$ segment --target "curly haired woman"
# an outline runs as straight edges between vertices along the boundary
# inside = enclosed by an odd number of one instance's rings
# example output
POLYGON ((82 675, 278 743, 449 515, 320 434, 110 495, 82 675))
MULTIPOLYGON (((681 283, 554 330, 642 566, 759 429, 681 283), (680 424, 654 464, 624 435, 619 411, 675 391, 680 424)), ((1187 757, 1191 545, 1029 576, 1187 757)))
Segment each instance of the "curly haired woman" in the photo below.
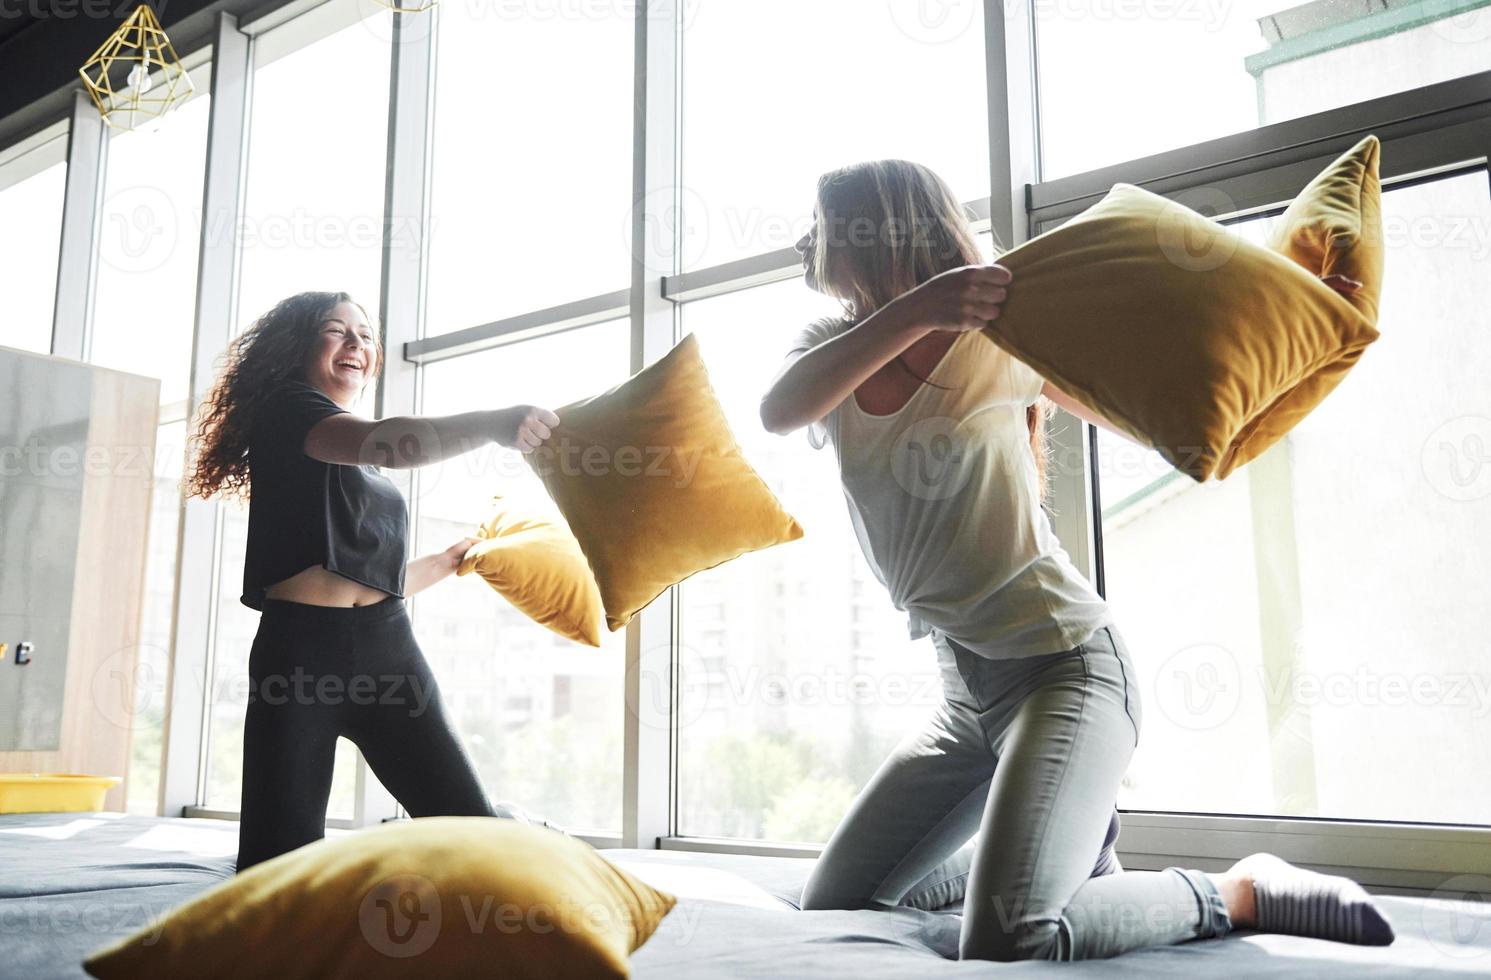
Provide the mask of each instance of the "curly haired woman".
POLYGON ((401 416, 372 421, 351 412, 368 383, 380 375, 384 356, 365 309, 343 292, 305 292, 286 298, 230 343, 221 374, 198 414, 188 495, 208 498, 219 492, 249 497, 250 511, 241 602, 262 613, 249 658, 250 691, 245 719, 238 871, 323 837, 338 736, 356 743, 373 772, 411 815, 521 816, 489 800, 446 712, 435 679, 414 635, 404 600, 451 575, 475 539, 466 537, 440 552, 407 561, 408 511, 399 489, 378 468, 406 468, 439 462, 492 442, 528 453, 547 439, 558 417, 541 407, 523 405, 444 416, 401 416))

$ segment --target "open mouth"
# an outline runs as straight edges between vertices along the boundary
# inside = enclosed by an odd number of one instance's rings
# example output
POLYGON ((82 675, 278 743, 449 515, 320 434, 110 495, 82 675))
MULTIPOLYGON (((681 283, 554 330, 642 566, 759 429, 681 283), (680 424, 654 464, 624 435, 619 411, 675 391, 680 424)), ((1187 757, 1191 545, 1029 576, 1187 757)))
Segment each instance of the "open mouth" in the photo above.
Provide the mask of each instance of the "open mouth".
POLYGON ((354 361, 346 360, 340 360, 336 362, 337 369, 347 369, 356 371, 360 373, 363 369, 362 365, 354 361))

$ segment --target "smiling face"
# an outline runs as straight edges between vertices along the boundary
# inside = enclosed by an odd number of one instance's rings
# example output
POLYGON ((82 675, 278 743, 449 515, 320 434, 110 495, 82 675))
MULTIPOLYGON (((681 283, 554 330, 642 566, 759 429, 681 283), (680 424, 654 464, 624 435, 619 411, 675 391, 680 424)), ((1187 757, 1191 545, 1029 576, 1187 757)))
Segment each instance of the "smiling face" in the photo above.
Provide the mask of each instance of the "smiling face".
POLYGON ((305 373, 305 381, 319 388, 335 401, 345 406, 355 403, 363 388, 375 375, 379 366, 379 356, 374 333, 362 311, 355 303, 343 301, 324 314, 316 328, 316 336, 308 352, 305 373))

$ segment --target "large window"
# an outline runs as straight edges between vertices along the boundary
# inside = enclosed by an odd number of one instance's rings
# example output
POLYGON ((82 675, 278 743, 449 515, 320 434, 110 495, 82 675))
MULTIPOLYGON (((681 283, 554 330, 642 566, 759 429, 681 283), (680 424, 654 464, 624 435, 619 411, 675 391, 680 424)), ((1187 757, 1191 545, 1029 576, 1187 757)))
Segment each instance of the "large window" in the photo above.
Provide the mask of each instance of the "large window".
MULTIPOLYGON (((567 640, 529 620, 474 574, 438 584, 414 599, 414 622, 421 645, 440 678, 443 696, 491 797, 511 801, 573 829, 617 831, 621 828, 621 753, 625 633, 605 633, 600 650, 567 640)), ((555 411, 565 403, 605 391, 626 378, 629 346, 628 322, 618 320, 439 362, 424 369, 423 415, 440 415, 532 403, 555 411)), ((436 552, 475 532, 492 512, 494 494, 508 505, 563 521, 520 453, 491 444, 418 471, 419 553, 436 552)))
MULTIPOLYGON (((679 333, 695 334, 738 441, 807 536, 694 575, 642 618, 643 639, 671 637, 672 732, 658 734, 626 709, 626 632, 607 633, 599 651, 566 641, 525 618, 477 577, 451 578, 409 600, 415 630, 487 792, 570 827, 644 846, 673 836, 812 843, 824 841, 895 742, 925 719, 941 695, 930 642, 914 641, 856 545, 832 451, 762 430, 758 405, 795 332, 834 305, 804 287, 788 249, 806 229, 820 173, 862 160, 899 156, 932 166, 966 203, 990 196, 991 162, 1037 148, 1043 186, 997 188, 1036 202, 1039 228, 1061 219, 1093 193, 1091 169, 1183 197, 1215 176, 1248 198, 1233 227, 1261 241, 1280 174, 1301 168, 1298 134, 1261 131, 1245 150, 1216 138, 1323 112, 1317 138, 1339 142, 1375 127, 1384 140, 1385 196, 1388 266, 1380 338, 1341 386, 1284 441, 1226 481, 1196 485, 1129 441, 1100 434, 1095 473, 1053 467, 1057 531, 1079 561, 1089 554, 1136 661, 1147 723, 1118 804, 1206 827, 1193 813, 1483 823, 1491 786, 1480 749, 1491 735, 1475 586, 1490 570, 1473 545, 1491 533, 1491 421, 1483 324, 1491 206, 1483 160, 1484 78, 1461 84, 1469 96, 1420 91, 1376 121, 1339 108, 1491 69, 1491 0, 1415 0, 1350 10, 1332 0, 1296 6, 1014 4, 991 33, 980 2, 678 0, 679 24, 637 26, 638 4, 444 4, 404 20, 403 45, 391 47, 394 14, 333 0, 268 31, 253 26, 249 113, 239 220, 201 222, 203 173, 232 174, 239 160, 205 162, 207 90, 150 133, 111 135, 95 226, 100 232, 91 359, 162 379, 163 412, 147 581, 129 806, 148 812, 158 796, 237 810, 247 662, 259 617, 239 603, 248 510, 226 502, 214 534, 189 529, 188 554, 214 553, 215 580, 179 590, 212 605, 207 650, 177 650, 178 668, 206 678, 205 771, 184 751, 163 783, 156 778, 175 577, 179 472, 198 247, 213 261, 236 256, 231 318, 238 331, 296 291, 348 290, 375 316, 387 286, 386 355, 402 382, 384 391, 384 412, 441 415, 527 403, 557 408, 622 382, 639 348, 657 354, 679 333), (1003 33, 1013 71, 1035 56, 1035 86, 990 84, 985 48, 1003 33), (674 183, 633 202, 634 148, 674 183), (1472 766, 1439 773, 1418 758, 1426 742, 1472 766), (632 264, 632 222, 640 212, 650 236, 646 268, 632 264), (637 123, 671 118, 671 132, 637 132, 637 123), (1079 503, 1095 478, 1101 513, 1079 503), (988 106, 990 91, 1031 103, 988 106)), ((1 258, 10 271, 0 345, 49 348, 64 186, 65 137, 0 152, 1 258)), ((408 477, 412 560, 474 533, 499 494, 514 506, 551 514, 554 507, 520 454, 488 444, 408 477)), ((397 812, 379 793, 356 794, 356 748, 340 742, 329 815, 373 822, 397 812)), ((641 651, 643 676, 665 660, 654 646, 641 651)), ((1397 869, 1428 867, 1402 848, 1397 869)))
MULTIPOLYGON (((438 334, 627 287, 630 275, 629 204, 631 194, 633 3, 561 4, 542 14, 532 5, 480 2, 439 5, 429 256, 428 333, 438 334)), ((395 215, 397 233, 416 232, 395 215)))
POLYGON ((4 317, 0 317, 0 345, 46 354, 51 350, 54 305, 66 169, 66 134, 0 164, 0 243, 0 266, 6 273, 4 317))
MULTIPOLYGON (((294 35, 305 29, 294 21, 256 40, 252 109, 249 123, 246 196, 238 234, 242 257, 238 312, 240 330, 285 297, 306 290, 344 290, 376 312, 383 233, 390 46, 384 33, 359 22, 282 56, 280 34, 294 35)), ((393 16, 385 12, 371 17, 380 23, 393 16)))
POLYGON ((1058 3, 1036 2, 1043 178, 1052 179, 1417 87, 1491 69, 1491 15, 1486 0, 1409 0, 1400 4, 1349 4, 1325 0, 1299 5, 1283 0, 1241 0, 1237 2, 1106 3, 1095 0, 1064 0, 1058 3))
POLYGON ((892 0, 866 4, 861 0, 763 0, 751 3, 699 0, 683 4, 682 163, 678 209, 660 200, 655 234, 666 235, 681 224, 680 268, 696 268, 790 246, 807 230, 818 175, 860 160, 894 157, 910 159, 934 168, 964 201, 989 196, 989 180, 984 42, 980 4, 892 0))
MULTIPOLYGON (((733 428, 751 461, 808 531, 803 540, 739 559, 691 578, 680 590, 677 822, 681 834, 795 841, 825 840, 857 792, 905 730, 928 712, 937 692, 930 645, 909 641, 906 625, 865 563, 852 533, 830 451, 814 453, 802 434, 787 440, 763 432, 758 412, 760 398, 798 329, 834 307, 796 280, 689 304, 683 309, 684 330, 696 333, 733 428)), ((898 156, 929 165, 966 201, 989 195, 984 41, 980 4, 958 4, 930 15, 922 3, 772 2, 744 5, 710 1, 683 5, 681 173, 676 201, 657 201, 655 233, 674 243, 678 267, 690 270, 791 246, 807 230, 819 174, 860 160, 898 156), (780 70, 761 71, 763 53, 780 70)))
POLYGON ((1472 544, 1491 536, 1491 351, 1484 332, 1491 285, 1484 273, 1491 208, 1485 170, 1386 193, 1384 200, 1387 270, 1378 339, 1337 389, 1282 442, 1223 482, 1197 485, 1128 441, 1103 434, 1099 440, 1106 589, 1141 676, 1146 726, 1119 805, 1139 809, 1480 823, 1491 805, 1491 713, 1485 688, 1483 583, 1491 574, 1491 560, 1472 544), (1436 757, 1464 761, 1450 768, 1423 764, 1428 744, 1436 757))
MULTIPOLYGON (((160 400, 168 415, 179 419, 187 393, 192 355, 206 137, 210 109, 208 72, 203 70, 193 79, 199 95, 172 111, 153 129, 137 132, 108 130, 107 167, 100 210, 99 251, 89 352, 91 363, 161 379, 160 400)), ((146 589, 135 678, 136 690, 127 804, 132 811, 154 813, 157 809, 178 543, 185 421, 172 421, 159 426, 146 572, 146 589)))
MULTIPOLYGON (((238 329, 244 329, 284 297, 306 290, 347 290, 376 316, 380 282, 390 52, 386 35, 359 22, 273 60, 260 57, 254 71, 244 214, 238 232, 242 257, 238 329)), ((206 806, 238 809, 248 659, 259 615, 240 603, 248 508, 235 501, 224 505, 210 721, 206 806)), ((338 741, 336 771, 328 812, 335 817, 353 814, 356 753, 350 741, 338 741)), ((259 38, 255 51, 279 53, 284 43, 275 35, 304 29, 294 21, 259 38)), ((372 387, 365 391, 357 412, 372 417, 372 387)))
POLYGON ((931 643, 909 641, 907 623, 867 565, 853 534, 831 447, 814 452, 802 431, 786 438, 765 432, 758 417, 760 400, 798 330, 836 307, 797 279, 688 305, 684 327, 697 335, 716 390, 743 451, 806 532, 801 540, 742 557, 685 581, 680 594, 679 830, 682 834, 821 842, 833 831, 853 797, 902 735, 932 709, 939 691, 931 643))

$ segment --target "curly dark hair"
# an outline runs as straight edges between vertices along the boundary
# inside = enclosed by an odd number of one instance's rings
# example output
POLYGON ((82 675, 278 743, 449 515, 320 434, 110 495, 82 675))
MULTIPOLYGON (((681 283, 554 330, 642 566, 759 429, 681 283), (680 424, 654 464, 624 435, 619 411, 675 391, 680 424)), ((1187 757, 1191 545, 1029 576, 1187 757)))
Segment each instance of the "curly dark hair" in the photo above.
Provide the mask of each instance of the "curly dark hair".
POLYGON ((248 438, 257 410, 281 382, 303 379, 304 365, 318 336, 318 329, 325 316, 341 302, 350 302, 359 307, 373 327, 375 362, 370 378, 378 378, 383 368, 383 351, 375 322, 364 307, 346 292, 308 291, 285 298, 232 340, 218 360, 219 374, 211 393, 199 404, 191 439, 192 457, 183 491, 185 499, 196 497, 209 498, 220 491, 229 497, 249 498, 251 485, 248 461, 248 438))

